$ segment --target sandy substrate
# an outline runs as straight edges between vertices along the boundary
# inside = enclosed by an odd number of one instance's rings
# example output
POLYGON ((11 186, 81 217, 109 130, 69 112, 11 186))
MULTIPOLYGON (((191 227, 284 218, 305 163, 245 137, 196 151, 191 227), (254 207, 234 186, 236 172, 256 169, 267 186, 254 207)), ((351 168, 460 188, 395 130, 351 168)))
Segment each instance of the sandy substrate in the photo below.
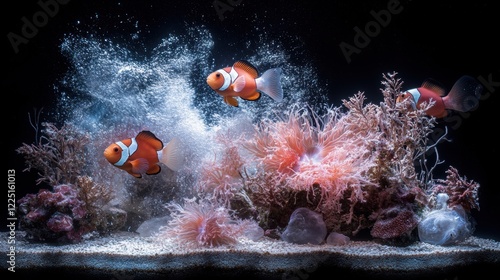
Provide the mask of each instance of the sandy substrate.
POLYGON ((43 276, 51 276, 56 275, 65 279, 89 278, 96 279, 204 279, 215 276, 219 279, 353 279, 365 278, 370 279, 470 279, 479 273, 496 272, 500 266, 500 242, 488 239, 473 237, 458 245, 445 247, 432 245, 419 242, 405 247, 389 246, 367 241, 353 241, 344 246, 321 245, 297 245, 271 239, 263 238, 257 241, 241 240, 237 245, 224 247, 191 249, 184 248, 168 240, 160 242, 152 238, 146 238, 133 234, 121 233, 110 236, 86 240, 79 244, 63 245, 52 245, 28 242, 18 237, 15 244, 15 273, 10 272, 7 268, 12 267, 8 254, 11 245, 3 239, 0 247, 7 261, 2 261, 2 274, 8 273, 16 279, 34 279, 32 275, 43 276))

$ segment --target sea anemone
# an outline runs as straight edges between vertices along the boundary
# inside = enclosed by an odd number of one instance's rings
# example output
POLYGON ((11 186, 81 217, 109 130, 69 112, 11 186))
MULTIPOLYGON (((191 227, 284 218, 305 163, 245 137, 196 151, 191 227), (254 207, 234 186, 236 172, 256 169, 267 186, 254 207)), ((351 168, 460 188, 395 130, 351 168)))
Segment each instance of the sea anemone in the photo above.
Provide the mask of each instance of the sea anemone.
POLYGON ((227 208, 219 206, 205 200, 197 202, 194 199, 186 200, 183 206, 177 203, 172 202, 166 205, 171 212, 171 219, 167 226, 161 228, 158 237, 159 239, 172 238, 180 243, 191 247, 214 247, 224 245, 231 245, 236 244, 239 237, 244 236, 246 232, 251 232, 258 227, 255 222, 248 220, 237 220, 232 218, 227 208))

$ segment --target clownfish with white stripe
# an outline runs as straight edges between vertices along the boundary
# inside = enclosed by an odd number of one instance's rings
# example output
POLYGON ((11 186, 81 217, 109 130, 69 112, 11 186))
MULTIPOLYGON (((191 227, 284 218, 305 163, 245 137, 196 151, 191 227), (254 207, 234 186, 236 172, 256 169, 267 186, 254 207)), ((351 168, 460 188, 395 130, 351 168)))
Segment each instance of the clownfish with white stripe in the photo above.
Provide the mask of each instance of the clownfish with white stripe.
POLYGON ((170 169, 177 172, 183 165, 183 157, 180 143, 177 138, 172 139, 164 148, 163 142, 156 137, 151 131, 142 131, 135 137, 126 139, 110 144, 104 151, 104 157, 117 168, 124 170, 136 178, 142 178, 142 174, 152 175, 160 173, 161 169, 159 163, 163 163, 170 169))
POLYGON ((425 80, 420 87, 411 89, 404 92, 397 96, 396 101, 397 102, 409 101, 410 109, 415 110, 421 106, 424 102, 428 104, 433 100, 434 104, 426 110, 426 114, 438 118, 445 118, 449 113, 449 111, 467 112, 472 110, 477 106, 483 87, 476 79, 470 76, 465 75, 458 79, 448 93, 447 93, 443 86, 431 79, 425 80))
POLYGON ((223 68, 211 73, 207 78, 207 84, 216 92, 224 98, 224 102, 237 108, 239 103, 236 97, 251 101, 257 101, 261 96, 261 92, 267 95, 277 102, 281 102, 283 98, 283 91, 280 80, 281 76, 281 68, 273 68, 266 71, 260 77, 258 70, 251 63, 241 60, 234 63, 233 66, 223 68))

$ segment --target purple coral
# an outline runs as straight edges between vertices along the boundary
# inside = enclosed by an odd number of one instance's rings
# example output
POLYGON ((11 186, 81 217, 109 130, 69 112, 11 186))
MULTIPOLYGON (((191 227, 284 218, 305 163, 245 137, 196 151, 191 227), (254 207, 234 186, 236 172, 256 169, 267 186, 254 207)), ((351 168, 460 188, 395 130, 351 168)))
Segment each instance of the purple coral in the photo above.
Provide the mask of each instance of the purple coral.
POLYGON ((80 222, 87 214, 85 206, 85 202, 78 197, 78 192, 75 186, 70 184, 56 185, 53 192, 42 188, 37 194, 29 194, 19 200, 19 210, 21 214, 20 227, 28 233, 29 238, 40 241, 77 242, 81 240, 82 235, 89 231, 80 222))

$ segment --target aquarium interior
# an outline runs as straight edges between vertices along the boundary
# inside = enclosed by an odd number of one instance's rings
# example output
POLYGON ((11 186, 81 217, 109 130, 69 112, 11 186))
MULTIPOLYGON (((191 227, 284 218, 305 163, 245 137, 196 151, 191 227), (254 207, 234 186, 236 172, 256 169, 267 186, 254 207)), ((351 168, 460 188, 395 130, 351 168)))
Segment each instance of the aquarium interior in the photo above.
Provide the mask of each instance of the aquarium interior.
MULTIPOLYGON (((347 246, 351 242, 371 240, 389 246, 410 246, 423 240, 439 246, 454 246, 471 237, 500 240, 498 219, 500 195, 496 183, 494 159, 499 157, 493 134, 498 87, 499 71, 498 43, 483 44, 476 38, 489 36, 495 25, 490 1, 482 1, 465 6, 446 0, 432 7, 410 1, 389 1, 380 5, 361 1, 333 3, 329 8, 292 1, 259 2, 235 1, 193 2, 135 1, 88 2, 40 1, 46 4, 17 5, 13 8, 3 34, 30 32, 22 25, 40 10, 47 13, 47 23, 42 22, 16 49, 9 40, 5 51, 8 70, 3 80, 11 99, 4 107, 16 107, 7 117, 8 170, 15 170, 16 236, 29 244, 75 245, 125 232, 159 243, 170 242, 193 249, 233 246, 242 238, 257 242, 262 238, 296 244, 347 246), (283 99, 280 103, 264 94, 256 101, 239 99, 239 107, 230 106, 206 84, 207 75, 240 60, 248 61, 262 73, 269 69, 280 68, 283 99), (468 112, 450 111, 447 118, 430 118, 423 109, 413 110, 395 100, 400 92, 418 87, 430 76, 449 88, 464 74, 475 78, 482 89, 475 99, 476 106, 468 112), (114 142, 138 136, 141 131, 149 131, 165 145, 178 143, 180 164, 173 169, 160 162, 161 172, 136 178, 107 161, 102 152, 114 142), (437 237, 423 221, 433 224, 436 219, 449 219, 451 233, 444 230, 437 237), (442 13, 453 13, 468 20, 445 21, 442 13), (369 28, 370 36, 361 39, 357 28, 369 28), (296 234, 294 226, 300 227, 306 221, 307 234, 296 234), (459 50, 451 54, 450 45, 459 50)), ((9 214, 4 210, 5 232, 9 234, 9 214)))

